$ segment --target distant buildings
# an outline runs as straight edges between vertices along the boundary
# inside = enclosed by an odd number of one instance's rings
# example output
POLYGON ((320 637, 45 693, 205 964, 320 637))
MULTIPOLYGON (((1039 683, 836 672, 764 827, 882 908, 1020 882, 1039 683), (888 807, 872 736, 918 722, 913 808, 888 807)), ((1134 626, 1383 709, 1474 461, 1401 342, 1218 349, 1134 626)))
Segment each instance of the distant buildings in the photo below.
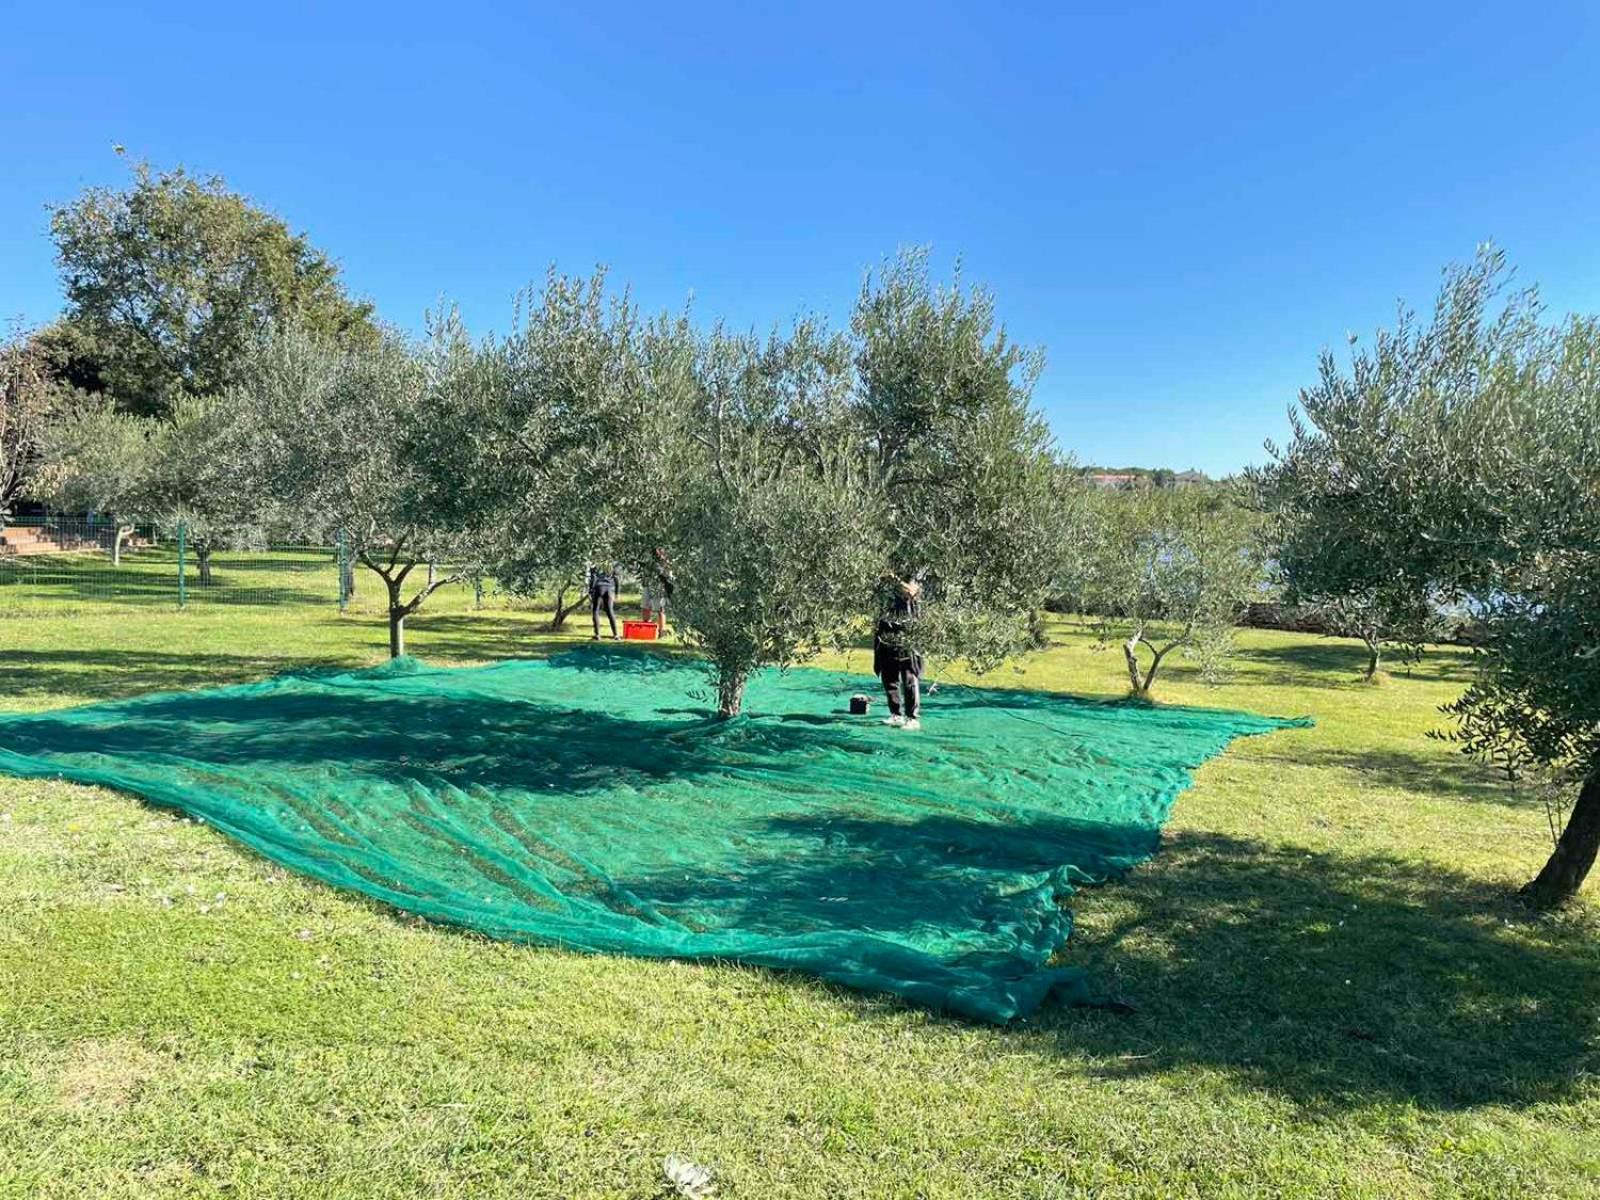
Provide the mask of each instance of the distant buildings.
POLYGON ((1150 477, 1135 474, 1121 473, 1098 473, 1092 472, 1086 475, 1090 483, 1097 487, 1107 490, 1126 490, 1145 485, 1150 477))
POLYGON ((1135 469, 1124 471, 1104 471, 1088 467, 1083 475, 1093 486, 1105 490, 1130 490, 1142 487, 1172 488, 1184 488, 1209 483, 1211 479, 1202 472, 1194 469, 1176 472, 1165 469, 1135 469))

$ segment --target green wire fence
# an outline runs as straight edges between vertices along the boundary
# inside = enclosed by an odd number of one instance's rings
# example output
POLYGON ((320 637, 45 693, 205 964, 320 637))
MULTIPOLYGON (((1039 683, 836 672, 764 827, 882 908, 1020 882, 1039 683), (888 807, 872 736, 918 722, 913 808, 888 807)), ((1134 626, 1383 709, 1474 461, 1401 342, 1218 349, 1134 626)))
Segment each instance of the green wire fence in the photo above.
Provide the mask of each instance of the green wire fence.
MULTIPOLYGON (((108 518, 50 516, 17 521, 0 530, 0 614, 22 612, 32 615, 64 614, 89 603, 176 608, 219 605, 259 606, 306 605, 345 611, 382 612, 388 601, 380 580, 354 563, 342 536, 325 541, 269 540, 243 544, 215 543, 195 536, 184 523, 169 528, 120 524, 108 518)), ((491 588, 464 582, 441 590, 440 602, 477 607, 505 603, 491 588)))

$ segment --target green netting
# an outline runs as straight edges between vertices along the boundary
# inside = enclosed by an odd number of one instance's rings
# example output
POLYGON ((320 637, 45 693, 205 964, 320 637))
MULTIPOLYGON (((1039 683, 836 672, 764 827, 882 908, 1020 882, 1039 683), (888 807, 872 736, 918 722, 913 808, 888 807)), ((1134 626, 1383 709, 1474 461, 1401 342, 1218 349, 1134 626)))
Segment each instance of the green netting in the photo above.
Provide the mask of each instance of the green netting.
POLYGON ((1192 770, 1239 735, 1270 731, 1288 722, 1231 712, 1093 702, 1035 692, 946 687, 927 706, 925 729, 906 733, 845 712, 851 693, 876 690, 862 677, 817 670, 763 673, 749 685, 746 717, 724 723, 708 718, 700 669, 659 655, 597 650, 474 669, 432 669, 408 660, 356 673, 285 675, 262 683, 0 718, 0 771, 117 787, 199 817, 283 865, 429 918, 503 938, 636 955, 732 959, 813 974, 997 1022, 1035 1009, 1053 988, 1088 999, 1082 973, 1048 965, 1072 927, 1063 899, 1075 886, 1116 876, 1155 851, 1160 826, 1192 770))

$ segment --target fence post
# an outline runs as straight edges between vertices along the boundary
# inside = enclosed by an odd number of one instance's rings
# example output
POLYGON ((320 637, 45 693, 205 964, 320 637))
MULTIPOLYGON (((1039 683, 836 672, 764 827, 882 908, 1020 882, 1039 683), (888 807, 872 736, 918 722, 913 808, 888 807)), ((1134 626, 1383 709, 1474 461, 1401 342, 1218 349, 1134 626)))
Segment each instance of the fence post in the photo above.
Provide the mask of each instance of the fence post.
POLYGON ((341 614, 347 612, 349 598, 348 591, 350 569, 346 536, 345 530, 341 527, 337 532, 337 542, 338 598, 339 610, 341 614))
POLYGON ((178 560, 177 564, 178 580, 178 605, 181 609, 186 606, 186 521, 179 520, 177 528, 177 538, 178 560))

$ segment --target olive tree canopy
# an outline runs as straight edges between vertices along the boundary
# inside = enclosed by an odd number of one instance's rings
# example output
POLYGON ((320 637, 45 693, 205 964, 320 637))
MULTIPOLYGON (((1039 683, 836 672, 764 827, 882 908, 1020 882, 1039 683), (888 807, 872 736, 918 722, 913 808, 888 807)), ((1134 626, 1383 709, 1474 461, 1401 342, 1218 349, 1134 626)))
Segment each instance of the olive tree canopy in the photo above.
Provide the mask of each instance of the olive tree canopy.
POLYGON ((500 586, 519 595, 532 595, 569 586, 589 560, 614 560, 624 552, 620 504, 637 486, 637 414, 642 404, 634 343, 636 319, 626 297, 607 296, 603 271, 584 279, 551 272, 541 290, 523 294, 511 335, 476 347, 471 386, 456 386, 435 400, 453 409, 430 427, 448 432, 451 442, 432 449, 437 461, 455 460, 450 499, 461 524, 475 529, 490 569, 500 586))
POLYGON ((1491 759, 1513 773, 1533 768, 1571 775, 1578 794, 1549 862, 1525 891, 1537 905, 1555 904, 1576 893, 1600 849, 1600 323, 1591 316, 1548 322, 1532 290, 1512 290, 1503 254, 1486 247, 1472 264, 1449 269, 1429 322, 1406 312, 1368 348, 1355 348, 1347 371, 1327 356, 1294 438, 1260 477, 1281 529, 1309 551, 1296 569, 1322 589, 1332 581, 1362 578, 1361 552, 1370 553, 1397 604, 1421 607, 1449 599, 1472 606, 1487 631, 1475 680, 1461 699, 1446 709, 1458 722, 1451 736, 1469 753, 1491 759), (1339 532, 1305 536, 1305 528, 1339 532))
POLYGON ((763 339, 716 330, 700 338, 683 323, 660 322, 646 343, 645 394, 660 472, 675 477, 671 491, 636 495, 637 530, 666 550, 674 577, 676 624, 686 641, 704 651, 714 677, 718 712, 727 717, 740 713, 747 679, 761 665, 785 667, 804 661, 825 647, 842 645, 856 627, 884 558, 879 530, 878 496, 866 481, 858 432, 843 409, 850 382, 848 345, 807 320, 785 335, 763 339))
POLYGON ((339 344, 297 327, 273 331, 259 346, 241 383, 228 393, 226 405, 234 430, 254 448, 253 489, 265 500, 328 532, 342 532, 352 556, 382 579, 387 593, 391 656, 405 653, 405 621, 440 587, 457 581, 476 569, 474 529, 448 501, 456 482, 451 461, 437 453, 438 447, 458 442, 463 431, 440 426, 454 420, 464 407, 444 400, 452 389, 470 385, 477 360, 458 325, 447 320, 435 326, 426 345, 419 349, 392 332, 372 343, 339 344), (428 566, 426 583, 409 583, 417 567, 428 566))
POLYGON ((854 404, 881 499, 888 569, 899 578, 919 577, 924 583, 923 615, 914 634, 924 652, 967 661, 985 670, 1038 643, 1035 614, 1056 587, 1081 528, 1083 491, 1060 466, 1047 424, 1030 399, 1044 360, 1040 352, 1012 343, 997 318, 994 297, 984 289, 934 283, 925 250, 904 251, 865 282, 851 321, 857 344, 858 390, 854 404))
POLYGON ((1196 656, 1205 679, 1216 679, 1225 665, 1240 610, 1261 595, 1264 571, 1255 518, 1223 487, 1171 489, 1146 487, 1099 493, 1093 497, 1085 538, 1083 575, 1077 593, 1096 618, 1102 639, 1120 639, 1133 695, 1149 699, 1161 667, 1175 650, 1196 656))

